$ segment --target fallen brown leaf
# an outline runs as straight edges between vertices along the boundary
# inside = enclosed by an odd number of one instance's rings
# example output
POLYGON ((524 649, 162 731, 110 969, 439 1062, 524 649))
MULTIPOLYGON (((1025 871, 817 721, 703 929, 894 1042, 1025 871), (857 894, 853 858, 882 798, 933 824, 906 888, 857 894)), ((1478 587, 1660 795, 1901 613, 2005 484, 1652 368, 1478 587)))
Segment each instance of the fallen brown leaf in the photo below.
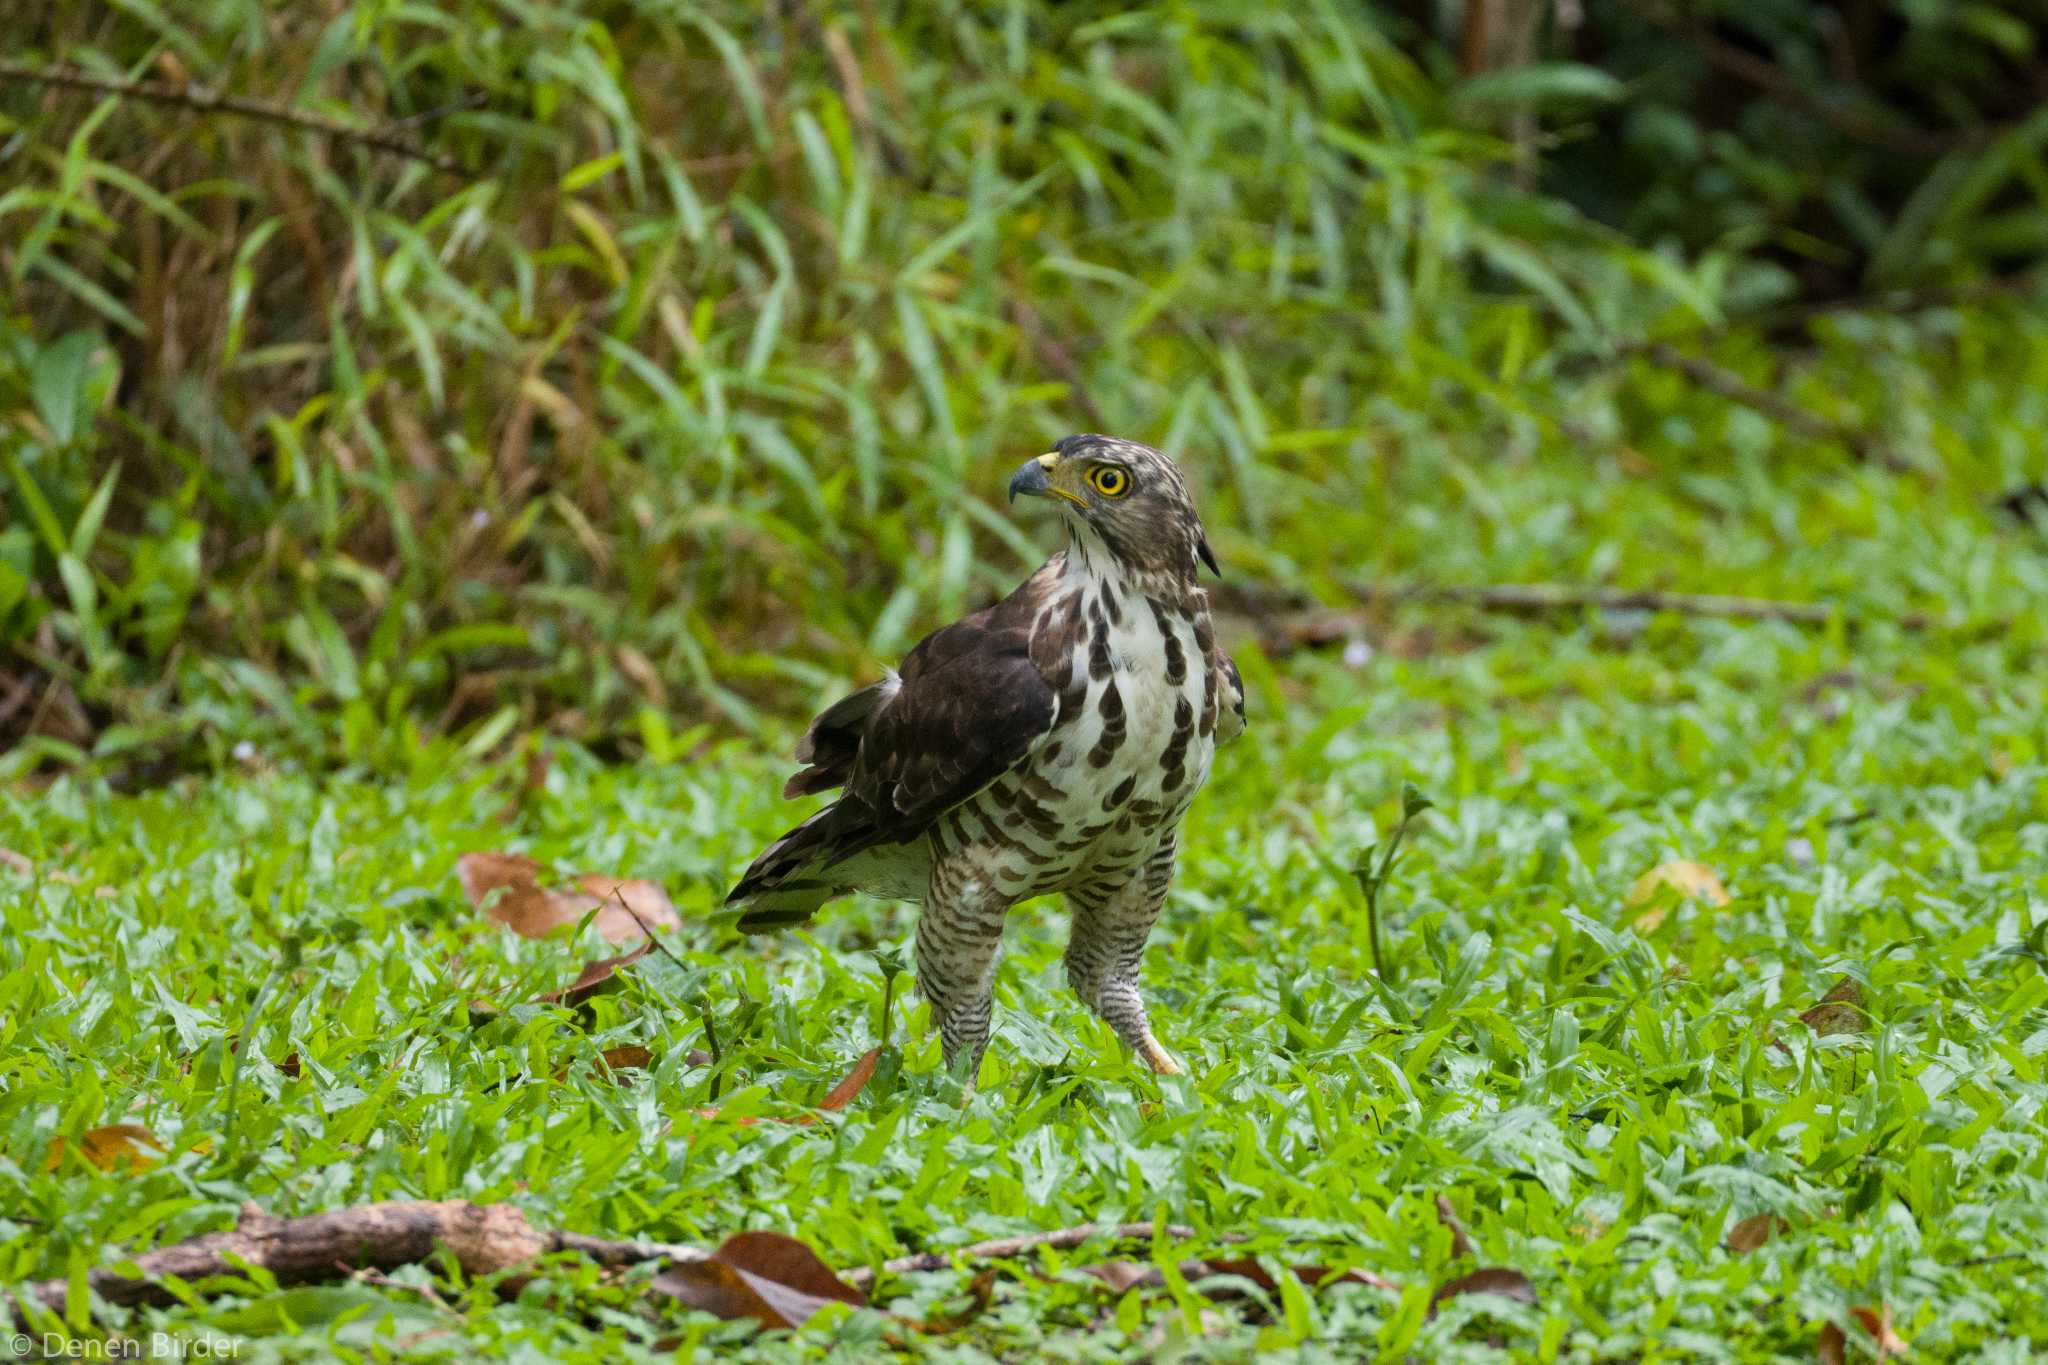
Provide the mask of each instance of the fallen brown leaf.
POLYGON ((1429 1314, 1433 1317, 1442 1302, 1465 1295, 1488 1294, 1506 1298, 1529 1305, 1537 1304, 1537 1297, 1532 1283, 1522 1272, 1506 1267, 1484 1267, 1440 1285, 1431 1297, 1429 1314))
POLYGON ((979 1272, 969 1286, 966 1296, 969 1301, 964 1308, 916 1324, 919 1330, 932 1334, 944 1334, 960 1330, 985 1313, 992 1303, 994 1286, 998 1275, 998 1267, 990 1266, 979 1272))
MULTIPOLYGON (((111 1170, 125 1163, 137 1171, 147 1170, 160 1159, 143 1151, 144 1147, 153 1148, 159 1154, 168 1151, 147 1128, 133 1124, 118 1124, 91 1129, 78 1139, 78 1153, 92 1165, 103 1170, 111 1170)), ((65 1138, 60 1135, 52 1140, 45 1164, 45 1171, 58 1171, 69 1148, 65 1138)))
POLYGON ((539 995, 537 1001, 575 1006, 593 996, 617 988, 617 971, 651 953, 653 947, 652 940, 643 939, 639 945, 623 954, 587 963, 570 985, 539 995))
POLYGON ((878 1046, 870 1049, 859 1059, 848 1075, 839 1082, 816 1107, 823 1111, 839 1111, 845 1109, 872 1078, 875 1073, 882 1049, 878 1046))
MULTIPOLYGON (((816 1107, 820 1111, 841 1111, 859 1094, 875 1073, 882 1049, 875 1046, 861 1057, 846 1077, 841 1080, 816 1107)), ((813 1125, 817 1120, 815 1112, 791 1118, 769 1116, 766 1121, 803 1126, 813 1125)), ((754 1116, 743 1116, 727 1120, 739 1126, 752 1126, 764 1120, 754 1116)), ((709 1120, 721 1117, 721 1109, 710 1107, 696 1110, 698 1117, 709 1120)), ((690 1056, 693 1064, 709 1065, 713 1060, 709 1055, 693 1050, 690 1056)))
POLYGON ((602 1062, 614 1072, 649 1069, 653 1060, 651 1051, 644 1046, 629 1044, 608 1049, 600 1054, 602 1062))
POLYGON ((866 1307, 866 1297, 839 1279, 804 1243, 775 1232, 756 1231, 735 1234, 706 1259, 674 1262, 651 1282, 652 1289, 724 1319, 752 1318, 770 1328, 798 1328, 831 1302, 866 1307))
POLYGON ((1676 859, 1657 865, 1636 880, 1626 898, 1627 908, 1649 907, 1634 919, 1633 927, 1642 932, 1652 931, 1664 921, 1674 900, 1693 899, 1716 908, 1728 904, 1731 898, 1715 871, 1704 863, 1687 859, 1676 859), (1659 893, 1667 889, 1675 893, 1675 897, 1659 898, 1659 893))
POLYGON ((1790 1230, 1790 1225, 1780 1216, 1769 1212, 1747 1217, 1737 1222, 1729 1231, 1725 1240, 1726 1248, 1738 1254, 1747 1254, 1758 1249, 1774 1237, 1790 1230))
POLYGON ((1904 1353, 1908 1348, 1908 1343, 1893 1330, 1889 1305, 1881 1305, 1876 1309, 1860 1306, 1851 1308, 1851 1313, 1866 1333, 1876 1342, 1878 1347, 1877 1360, 1882 1361, 1904 1353))
POLYGON ((1818 1004, 1800 1014, 1799 1018, 1818 1036, 1865 1031, 1867 1022, 1861 988, 1853 978, 1843 976, 1818 1004))
POLYGON ((648 929, 680 927, 680 920, 665 890, 652 882, 587 873, 574 878, 574 889, 552 889, 548 870, 524 855, 474 851, 458 859, 458 872, 468 900, 523 937, 541 937, 580 920, 595 909, 594 926, 609 942, 622 943, 644 937, 643 922, 648 929))
MULTIPOLYGON (((24 876, 36 876, 36 864, 24 855, 12 849, 0 847, 0 864, 24 876)), ((48 868, 42 874, 49 882, 74 887, 82 887, 82 881, 77 875, 60 868, 48 868)), ((119 894, 112 886, 94 887, 92 894, 99 899, 113 899, 119 894)))

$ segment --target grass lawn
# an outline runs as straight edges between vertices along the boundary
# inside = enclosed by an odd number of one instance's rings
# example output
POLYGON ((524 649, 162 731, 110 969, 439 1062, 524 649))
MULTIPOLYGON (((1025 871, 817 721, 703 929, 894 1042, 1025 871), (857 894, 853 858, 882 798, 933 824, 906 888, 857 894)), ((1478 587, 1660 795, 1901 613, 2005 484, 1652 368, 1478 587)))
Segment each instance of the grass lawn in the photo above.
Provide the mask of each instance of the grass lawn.
MULTIPOLYGON (((2048 976, 2048 736, 2041 535, 1987 510, 2009 467, 1929 477, 1741 460, 1595 487, 1559 456, 1485 478, 1485 503, 1384 518, 1389 556, 1531 578, 1569 552, 1661 580, 1844 603, 1857 616, 1932 610, 1934 626, 1749 624, 1669 615, 1510 617, 1420 606, 1388 611, 1358 648, 1267 661, 1239 639, 1255 729, 1226 752, 1190 819, 1182 869, 1144 973, 1157 1027, 1192 1074, 1163 1082, 1144 1072, 1062 987, 1063 914, 1045 901, 1014 916, 980 1093, 965 1102, 940 1074, 922 1003, 898 988, 880 1071, 848 1109, 807 1126, 741 1119, 803 1114, 881 1037, 882 954, 906 952, 913 919, 902 906, 842 902, 802 934, 739 941, 712 912, 735 871, 795 811, 776 799, 790 731, 713 742, 684 734, 623 765, 557 743, 544 785, 521 798, 525 763, 391 734, 379 763, 325 771, 257 752, 235 772, 122 796, 84 774, 0 794, 0 1001, 0 1285, 67 1274, 230 1224, 244 1199, 284 1216, 383 1199, 512 1200, 539 1225, 709 1245, 742 1228, 790 1232, 842 1271, 1006 1234, 1097 1220, 1188 1223, 1196 1239, 1008 1262, 987 1307, 948 1332, 919 1332, 884 1314, 833 1310, 792 1336, 699 1316, 570 1260, 511 1292, 419 1268, 371 1282, 279 1289, 259 1281, 179 1307, 106 1313, 131 1336, 233 1337, 239 1360, 411 1357, 632 1360, 682 1344, 726 1358, 859 1357, 890 1348, 954 1359, 1241 1358, 1254 1347, 1308 1359, 1814 1360, 1832 1323, 1865 1359, 1886 1322, 1917 1359, 2034 1360, 2048 1347, 2048 976), (455 862, 480 848, 661 882, 684 926, 583 1011, 530 1002, 609 950, 593 933, 520 940, 465 901, 455 862), (1184 1256, 1250 1254, 1273 1266, 1363 1267, 1397 1288, 1301 1286, 1207 1299, 1172 1270, 1184 1256), (1431 797, 1380 900, 1387 971, 1379 984, 1356 865, 1398 820, 1404 781, 1431 797), (78 1146, 88 1129, 141 1124, 169 1154, 100 1170, 78 1146), (1536 1301, 1465 1293, 1430 1311, 1433 1289, 1484 1265, 1522 1272, 1536 1301), (1076 1269, 1117 1255, 1163 1261, 1165 1286, 1120 1292, 1076 1269), (1637 883, 1674 859, 1702 863, 1691 898, 1637 883), (651 1065, 608 1078, 598 1054, 637 1043, 651 1065), (1470 1237, 1461 1256, 1442 1199, 1470 1237)), ((901 1318, 936 1320, 962 1309, 971 1268, 881 1279, 874 1300, 901 1318)))

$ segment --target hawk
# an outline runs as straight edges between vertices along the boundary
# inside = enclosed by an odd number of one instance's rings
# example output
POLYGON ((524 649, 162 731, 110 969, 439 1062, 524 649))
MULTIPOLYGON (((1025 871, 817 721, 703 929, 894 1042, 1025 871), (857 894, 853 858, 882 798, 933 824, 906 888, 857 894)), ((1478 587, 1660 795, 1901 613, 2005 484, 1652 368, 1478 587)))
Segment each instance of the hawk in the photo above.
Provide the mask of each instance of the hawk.
POLYGON ((938 1022, 946 1065, 973 1081, 989 1036, 994 974, 1007 912, 1021 901, 1059 891, 1073 914, 1064 963, 1068 983, 1158 1073, 1182 1070, 1153 1037, 1138 986, 1139 962, 1174 872, 1179 823, 1209 771, 1216 744, 1243 731, 1245 698, 1236 666, 1218 649, 1198 566, 1217 567, 1181 472, 1161 451, 1136 443, 1088 433, 1069 437, 1017 470, 1008 492, 1051 499, 1064 524, 1068 543, 1006 598, 926 637, 884 679, 839 701, 816 718, 795 750, 803 769, 786 783, 785 798, 838 789, 838 799, 767 846, 728 896, 747 932, 803 923, 826 901, 851 892, 923 903, 916 930, 916 976, 938 1022))

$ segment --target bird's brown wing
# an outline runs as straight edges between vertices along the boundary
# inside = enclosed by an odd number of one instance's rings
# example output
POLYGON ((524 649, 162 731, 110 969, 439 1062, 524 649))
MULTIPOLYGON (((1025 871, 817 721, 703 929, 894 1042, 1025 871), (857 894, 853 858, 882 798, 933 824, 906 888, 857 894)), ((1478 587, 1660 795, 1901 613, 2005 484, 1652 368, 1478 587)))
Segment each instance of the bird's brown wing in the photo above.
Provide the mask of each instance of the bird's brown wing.
POLYGON ((1017 763, 1050 730, 1055 712, 1055 694, 1030 654, 1032 611, 1024 609, 1023 590, 996 606, 927 636, 904 660, 898 687, 868 715, 844 783, 845 799, 860 803, 874 823, 873 843, 897 843, 916 837, 940 814, 975 794, 1017 763))

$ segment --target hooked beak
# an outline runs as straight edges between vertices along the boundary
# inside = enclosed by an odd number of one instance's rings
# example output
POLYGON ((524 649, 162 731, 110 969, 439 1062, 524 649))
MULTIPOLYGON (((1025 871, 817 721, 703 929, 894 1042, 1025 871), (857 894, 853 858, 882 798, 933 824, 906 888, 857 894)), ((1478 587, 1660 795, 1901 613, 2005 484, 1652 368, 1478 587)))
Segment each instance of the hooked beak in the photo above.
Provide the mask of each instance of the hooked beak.
POLYGON ((1048 476, 1060 458, 1057 452, 1048 452, 1024 463, 1015 473, 1008 486, 1009 501, 1014 502, 1019 493, 1034 496, 1056 496, 1083 506, 1082 500, 1063 490, 1053 487, 1048 476))
POLYGON ((1008 486, 1008 496, 1012 504, 1020 493, 1033 496, 1042 496, 1052 491, 1048 476, 1049 471, 1058 458, 1056 454, 1049 452, 1026 462, 1016 471, 1008 486))

